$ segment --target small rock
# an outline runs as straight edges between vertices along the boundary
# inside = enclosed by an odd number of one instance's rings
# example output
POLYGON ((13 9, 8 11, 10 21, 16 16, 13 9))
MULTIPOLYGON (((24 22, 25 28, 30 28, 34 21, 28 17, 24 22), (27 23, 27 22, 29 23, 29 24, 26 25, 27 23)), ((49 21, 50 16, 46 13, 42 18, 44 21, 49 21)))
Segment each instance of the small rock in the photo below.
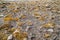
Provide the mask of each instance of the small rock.
POLYGON ((27 38, 22 39, 25 40, 27 40, 27 38))
POLYGON ((5 15, 0 15, 0 17, 3 17, 5 15))
POLYGON ((15 30, 13 33, 20 32, 17 30, 15 30))
POLYGON ((59 14, 60 14, 60 11, 56 12, 59 14))
POLYGON ((53 29, 49 29, 46 31, 53 32, 53 29))
POLYGON ((45 8, 50 8, 50 5, 48 4, 44 5, 47 7, 45 8))
POLYGON ((12 39, 12 35, 8 36, 8 39, 6 40, 11 40, 12 39))

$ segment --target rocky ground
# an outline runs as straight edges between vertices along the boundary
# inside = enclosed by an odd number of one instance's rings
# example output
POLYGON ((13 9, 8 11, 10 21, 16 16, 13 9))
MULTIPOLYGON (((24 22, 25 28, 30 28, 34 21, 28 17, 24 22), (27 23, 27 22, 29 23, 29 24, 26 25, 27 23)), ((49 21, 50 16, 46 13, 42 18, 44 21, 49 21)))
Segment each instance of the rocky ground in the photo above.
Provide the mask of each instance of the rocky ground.
POLYGON ((60 40, 60 1, 58 0, 38 0, 36 1, 8 1, 10 2, 6 1, 0 1, 0 40, 60 40))

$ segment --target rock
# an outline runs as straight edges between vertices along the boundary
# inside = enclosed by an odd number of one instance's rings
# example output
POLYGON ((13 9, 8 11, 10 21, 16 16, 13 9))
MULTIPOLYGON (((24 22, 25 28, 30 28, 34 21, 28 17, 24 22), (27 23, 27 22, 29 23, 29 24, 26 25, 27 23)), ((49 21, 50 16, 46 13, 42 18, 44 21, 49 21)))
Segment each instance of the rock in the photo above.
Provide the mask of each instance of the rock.
POLYGON ((27 40, 27 38, 22 39, 25 40, 27 40))
POLYGON ((0 15, 0 17, 3 17, 5 15, 0 15))
POLYGON ((8 36, 7 40, 12 40, 12 34, 8 36))
POLYGON ((49 29, 46 31, 53 32, 53 29, 49 29))

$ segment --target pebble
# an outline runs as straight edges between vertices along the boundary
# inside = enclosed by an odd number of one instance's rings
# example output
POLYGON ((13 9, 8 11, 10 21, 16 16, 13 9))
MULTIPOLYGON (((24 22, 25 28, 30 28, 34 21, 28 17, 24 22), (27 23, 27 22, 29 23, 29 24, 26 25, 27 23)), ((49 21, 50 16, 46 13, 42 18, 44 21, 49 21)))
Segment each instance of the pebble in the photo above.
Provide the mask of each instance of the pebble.
POLYGON ((17 29, 12 33, 20 32, 17 30, 17 29))
POLYGON ((49 29, 46 31, 53 32, 53 29, 49 29))
POLYGON ((0 15, 0 16, 4 16, 5 15, 0 15))
POLYGON ((47 7, 45 8, 50 8, 49 4, 44 5, 47 7))
POLYGON ((27 38, 22 39, 25 40, 27 40, 27 38))
POLYGON ((12 34, 8 36, 7 40, 12 40, 12 34))
POLYGON ((29 31, 27 30, 31 27, 27 26, 26 31, 29 31))

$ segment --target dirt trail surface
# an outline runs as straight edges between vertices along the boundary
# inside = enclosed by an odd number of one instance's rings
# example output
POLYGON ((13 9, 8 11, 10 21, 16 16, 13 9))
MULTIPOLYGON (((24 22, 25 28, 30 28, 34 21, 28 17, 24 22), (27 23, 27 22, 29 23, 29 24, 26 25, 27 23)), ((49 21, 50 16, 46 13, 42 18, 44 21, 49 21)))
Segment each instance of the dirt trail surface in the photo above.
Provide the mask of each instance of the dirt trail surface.
POLYGON ((28 0, 18 1, 11 1, 1 0, 0 3, 0 40, 60 40, 60 0, 39 0, 31 1, 33 0, 29 1, 28 0))

